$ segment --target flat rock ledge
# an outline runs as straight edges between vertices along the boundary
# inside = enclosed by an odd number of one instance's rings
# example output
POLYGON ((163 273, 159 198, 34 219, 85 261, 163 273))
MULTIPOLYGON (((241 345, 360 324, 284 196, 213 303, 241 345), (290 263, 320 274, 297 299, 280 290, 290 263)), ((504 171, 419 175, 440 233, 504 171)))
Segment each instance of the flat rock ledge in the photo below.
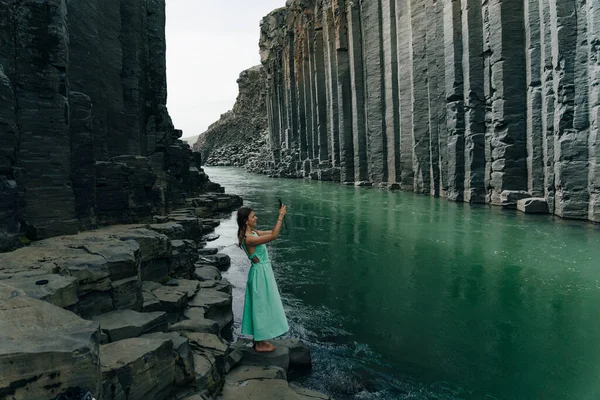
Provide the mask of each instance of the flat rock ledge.
POLYGON ((152 224, 117 225, 73 235, 50 238, 0 256, 0 371, 9 371, 0 375, 0 398, 37 399, 52 399, 69 388, 80 387, 90 391, 97 400, 141 400, 272 399, 329 399, 323 395, 308 395, 309 391, 288 384, 286 378, 297 371, 310 370, 310 352, 298 340, 276 341, 277 352, 267 354, 254 352, 245 339, 232 343, 232 286, 222 275, 230 266, 230 257, 206 246, 219 223, 212 215, 240 205, 241 198, 218 193, 197 198, 167 216, 156 216, 152 224), (196 208, 204 207, 210 210, 199 217, 196 208))

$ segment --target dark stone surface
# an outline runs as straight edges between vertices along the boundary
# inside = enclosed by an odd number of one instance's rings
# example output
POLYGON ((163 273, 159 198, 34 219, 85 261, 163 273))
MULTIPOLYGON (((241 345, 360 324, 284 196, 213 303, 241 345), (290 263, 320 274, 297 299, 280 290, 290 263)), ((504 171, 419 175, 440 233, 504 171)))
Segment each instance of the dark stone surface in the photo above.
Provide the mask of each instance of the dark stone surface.
POLYGON ((59 0, 3 0, 0 6, 0 170, 0 251, 18 247, 22 240, 41 239, 117 223, 150 221, 153 215, 168 213, 175 205, 182 205, 185 197, 203 193, 209 182, 190 146, 179 139, 182 133, 174 127, 166 107, 165 0, 93 0, 82 2, 59 0))

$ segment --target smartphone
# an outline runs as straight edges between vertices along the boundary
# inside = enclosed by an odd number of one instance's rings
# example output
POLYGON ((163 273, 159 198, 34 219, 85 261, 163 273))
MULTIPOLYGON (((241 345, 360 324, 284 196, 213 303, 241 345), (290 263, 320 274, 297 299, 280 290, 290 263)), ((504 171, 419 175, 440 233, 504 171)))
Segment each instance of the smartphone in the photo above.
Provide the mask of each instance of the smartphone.
POLYGON ((278 199, 279 203, 279 207, 280 209, 283 205, 282 200, 280 199, 278 199))

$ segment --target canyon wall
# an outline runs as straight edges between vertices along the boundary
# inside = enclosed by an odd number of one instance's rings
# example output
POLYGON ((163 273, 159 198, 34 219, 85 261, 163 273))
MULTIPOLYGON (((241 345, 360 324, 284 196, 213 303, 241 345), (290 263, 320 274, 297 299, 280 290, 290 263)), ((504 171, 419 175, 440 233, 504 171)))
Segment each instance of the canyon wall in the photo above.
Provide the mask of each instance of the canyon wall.
POLYGON ((520 199, 534 198, 556 216, 600 221, 600 149, 598 133, 600 114, 600 0, 542 0, 289 0, 285 6, 270 13, 261 21, 261 59, 267 74, 267 104, 270 142, 275 166, 269 173, 278 176, 308 176, 319 179, 403 189, 459 201, 515 207, 520 199))
POLYGON ((165 0, 0 0, 0 144, 0 251, 14 247, 24 241, 72 233, 102 225, 140 221, 154 214, 163 214, 197 189, 206 178, 198 168, 188 145, 179 140, 182 131, 175 130, 166 108, 165 0))
POLYGON ((237 81, 239 89, 235 104, 231 110, 221 115, 220 119, 209 126, 206 132, 202 133, 193 146, 193 150, 200 153, 204 165, 237 166, 243 166, 250 171, 259 172, 267 168, 271 158, 266 138, 268 129, 266 105, 266 90, 264 70, 261 66, 256 66, 241 72, 237 81))

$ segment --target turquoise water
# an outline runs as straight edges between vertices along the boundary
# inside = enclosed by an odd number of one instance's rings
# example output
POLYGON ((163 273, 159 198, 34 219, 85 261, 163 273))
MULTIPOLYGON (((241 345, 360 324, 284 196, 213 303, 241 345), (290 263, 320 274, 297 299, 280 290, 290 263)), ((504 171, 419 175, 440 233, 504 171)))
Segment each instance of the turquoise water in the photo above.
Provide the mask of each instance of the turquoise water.
MULTIPOLYGON (((287 224, 279 240, 268 246, 291 328, 290 336, 305 338, 313 350, 314 372, 301 383, 343 399, 600 399, 600 226, 546 216, 534 216, 483 206, 471 206, 404 192, 390 192, 315 181, 271 179, 232 168, 205 168, 211 179, 223 185, 227 192, 244 196, 245 204, 255 208, 261 226, 269 230, 277 216, 278 196, 289 205, 287 224)), ((239 327, 248 261, 235 244, 236 223, 233 215, 216 230, 222 237, 214 243, 232 257, 232 266, 226 276, 235 285, 234 298, 235 327, 239 327)))

